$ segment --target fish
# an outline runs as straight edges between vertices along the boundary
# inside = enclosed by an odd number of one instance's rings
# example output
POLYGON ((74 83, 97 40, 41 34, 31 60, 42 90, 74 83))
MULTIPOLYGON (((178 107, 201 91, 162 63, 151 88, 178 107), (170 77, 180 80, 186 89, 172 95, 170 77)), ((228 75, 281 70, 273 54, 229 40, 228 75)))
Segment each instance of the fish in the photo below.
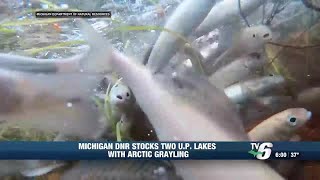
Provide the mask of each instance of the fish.
POLYGON ((149 47, 148 47, 143 57, 143 61, 142 62, 143 65, 147 65, 149 58, 153 49, 154 45, 153 45, 149 47))
MULTIPOLYGON (((197 28, 195 31, 195 36, 199 37, 208 33, 215 29, 220 27, 224 25, 230 24, 238 21, 242 18, 239 12, 238 1, 232 0, 226 0, 218 2, 214 7, 213 5, 213 7, 205 18, 197 28)), ((240 0, 242 12, 244 13, 245 17, 246 16, 250 14, 255 10, 262 5, 263 2, 259 0, 252 0, 250 1, 240 0)))
POLYGON ((319 4, 316 2, 309 0, 302 0, 303 3, 306 7, 316 11, 320 11, 319 4))
POLYGON ((234 105, 224 93, 224 92, 218 89, 213 85, 209 82, 208 78, 204 75, 199 75, 197 72, 185 70, 186 71, 182 71, 174 73, 169 77, 162 75, 156 76, 157 80, 159 84, 165 87, 168 92, 176 98, 181 100, 183 104, 189 104, 191 103, 193 107, 202 114, 204 114, 210 117, 213 116, 217 116, 221 112, 226 111, 225 107, 229 107, 224 117, 228 119, 233 125, 231 126, 226 123, 216 122, 220 126, 230 130, 230 134, 234 134, 234 136, 238 136, 243 130, 242 126, 243 126, 242 122, 238 120, 239 117, 233 113, 228 114, 229 111, 234 112, 236 111, 236 107, 234 105), (215 102, 220 102, 224 105, 218 107, 215 102), (212 92, 216 92, 213 97, 212 92))
POLYGON ((272 32, 269 27, 268 27, 264 25, 258 25, 254 26, 245 28, 238 34, 235 35, 232 46, 219 56, 210 67, 210 73, 214 73, 215 72, 222 67, 230 63, 239 57, 250 54, 256 54, 263 48, 264 44, 271 41, 272 39, 272 32))
POLYGON ((64 163, 51 161, 41 160, 1 160, 0 163, 0 177, 17 174, 21 174, 25 177, 31 177, 43 175, 48 173, 53 170, 61 167, 64 166, 64 163))
POLYGON ((200 51, 200 52, 203 57, 205 62, 204 64, 206 64, 212 59, 214 59, 218 57, 221 53, 225 51, 225 49, 221 50, 222 48, 220 50, 219 45, 218 43, 214 43, 209 45, 205 47, 203 47, 200 51))
MULTIPOLYGON (((115 70, 122 75, 123 79, 126 83, 130 87, 134 94, 138 103, 147 115, 154 126, 156 130, 160 136, 163 135, 162 140, 174 140, 172 135, 168 135, 168 128, 171 127, 171 129, 184 129, 172 133, 176 136, 178 140, 184 140, 186 137, 178 135, 186 130, 183 126, 178 128, 178 124, 182 125, 184 121, 185 122, 192 121, 191 117, 195 116, 200 118, 203 114, 196 112, 196 110, 189 105, 185 103, 183 103, 166 91, 159 81, 154 80, 155 77, 151 75, 150 71, 143 66, 140 66, 137 64, 132 65, 133 62, 125 56, 119 53, 115 52, 114 53, 113 63, 123 63, 119 65, 117 64, 112 66, 115 68, 122 67, 115 70), (167 112, 169 109, 174 109, 178 112, 173 113, 167 112), (186 114, 178 111, 185 111, 183 110, 190 110, 190 114, 188 113, 186 114), (134 74, 139 74, 139 78, 134 77, 134 74), (163 124, 164 121, 169 121, 169 124, 163 124), (155 104, 149 104, 153 102, 158 102, 155 104), (175 106, 169 108, 165 106, 171 106, 175 106), (160 128, 163 126, 168 127, 166 128, 160 128), (183 122, 174 122, 179 120, 183 122), (171 116, 167 117, 168 113, 171 116), (128 76, 129 73, 132 76, 128 76), (158 111, 159 108, 162 111, 158 111), (123 70, 127 69, 127 71, 123 70)), ((189 135, 190 140, 197 140, 201 136, 195 134, 195 136, 189 135)), ((204 121, 202 125, 207 124, 205 125, 212 124, 208 121, 204 121)), ((229 135, 221 135, 221 137, 228 139, 229 135)), ((226 98, 222 100, 228 100, 226 98)), ((235 136, 234 138, 240 138, 235 136)), ((222 92, 219 94, 223 94, 222 92)))
POLYGON ((110 102, 114 107, 125 109, 127 107, 131 105, 135 102, 134 97, 129 87, 124 84, 120 82, 121 83, 115 83, 115 84, 110 90, 109 96, 110 102))
MULTIPOLYGON (((215 2, 214 0, 205 0, 199 1, 189 0, 185 0, 180 4, 170 17, 166 23, 164 28, 168 29, 186 38, 192 31, 194 29, 198 26, 208 13, 215 2)), ((175 54, 178 51, 179 47, 183 47, 185 42, 182 42, 180 38, 176 35, 171 34, 167 32, 162 32, 156 42, 148 60, 147 67, 150 68, 153 73, 156 73, 160 71, 167 65, 169 61, 175 54)))
POLYGON ((243 29, 243 25, 241 22, 239 22, 235 23, 230 25, 224 26, 213 31, 217 31, 219 32, 218 39, 214 42, 215 46, 215 48, 210 48, 206 50, 205 63, 206 67, 210 67, 215 60, 224 52, 229 48, 232 46, 233 41, 234 37, 231 35, 237 34, 243 29))
POLYGON ((39 0, 30 0, 31 8, 34 9, 40 9, 41 7, 41 1, 39 0))
POLYGON ((216 72, 209 77, 210 82, 216 86, 218 88, 223 89, 228 87, 229 86, 242 81, 246 80, 250 77, 254 76, 258 71, 262 69, 265 64, 267 63, 265 59, 264 59, 260 56, 249 55, 237 59, 224 67, 221 68, 216 72))
MULTIPOLYGON (((29 166, 27 169, 20 172, 24 177, 36 177, 45 175, 53 171, 62 167, 66 166, 67 164, 63 162, 58 162, 60 163, 54 162, 56 163, 52 163, 46 166, 44 165, 41 167, 33 169, 29 169, 29 166)), ((44 161, 39 161, 39 163, 44 163, 44 161)))
MULTIPOLYGON (((128 138, 132 140, 141 141, 153 140, 157 140, 156 132, 155 131, 144 112, 141 109, 135 102, 135 97, 134 97, 130 88, 120 81, 117 81, 111 88, 109 94, 109 101, 111 108, 113 118, 118 122, 120 122, 120 129, 124 138, 128 138)), ((102 137, 109 139, 115 139, 115 135, 110 133, 112 131, 110 126, 106 126, 105 133, 102 137)), ((103 101, 105 100, 107 94, 101 94, 97 96, 103 101)))
POLYGON ((61 176, 61 180, 79 179, 84 180, 140 180, 144 179, 153 180, 183 180, 175 171, 175 167, 168 161, 144 160, 135 161, 119 160, 109 160, 107 161, 81 161, 74 166, 69 170, 68 170, 61 176))
POLYGON ((45 131, 62 131, 68 134, 89 137, 93 135, 93 129, 99 129, 100 125, 99 120, 101 116, 100 112, 91 99, 94 94, 94 90, 104 75, 98 74, 91 75, 86 73, 64 74, 38 74, 14 71, 4 69, 0 69, 0 96, 2 100, 0 107, 0 122, 5 123, 2 125, 16 125, 28 128, 30 127, 45 131))
POLYGON ((316 113, 318 112, 319 105, 320 99, 320 87, 313 87, 304 90, 298 93, 297 98, 297 102, 300 106, 305 107, 306 107, 312 110, 316 113))
POLYGON ((270 91, 279 87, 284 87, 280 85, 284 85, 286 83, 285 79, 281 76, 279 75, 275 75, 277 76, 266 76, 259 78, 252 79, 234 84, 224 89, 225 94, 231 99, 231 101, 237 104, 242 104, 247 103, 251 98, 251 100, 263 95, 264 95, 270 91))
POLYGON ((29 57, 18 55, 2 53, 0 53, 0 66, 7 69, 19 71, 38 73, 56 73, 75 72, 79 72, 81 71, 80 62, 83 58, 84 60, 86 56, 85 54, 76 55, 72 57, 61 59, 44 59, 29 57))
POLYGON ((273 115, 289 108, 295 108, 297 104, 294 98, 290 96, 276 95, 272 96, 262 96, 255 98, 247 103, 243 105, 239 105, 241 106, 240 112, 242 116, 245 127, 252 124, 256 124, 257 121, 260 120, 268 118, 273 115))
POLYGON ((204 58, 201 53, 201 52, 194 48, 190 45, 186 44, 184 47, 184 51, 189 57, 190 55, 191 67, 194 67, 194 70, 202 74, 207 75, 208 73, 206 71, 204 63, 204 58))
MULTIPOLYGON (((79 54, 70 57, 64 58, 51 59, 35 58, 12 54, 0 53, 0 67, 11 70, 27 72, 38 73, 43 73, 47 74, 54 73, 77 73, 81 72, 90 73, 108 73, 112 72, 110 68, 104 66, 105 64, 103 60, 105 56, 108 52, 103 51, 99 48, 98 48, 96 43, 92 43, 91 41, 86 41, 89 42, 87 48, 85 48, 83 52, 79 54)), ((86 36, 84 33, 84 39, 86 36)))
POLYGON ((254 141, 287 141, 291 139, 295 134, 297 130, 298 129, 303 126, 310 120, 312 116, 312 112, 309 111, 303 108, 291 108, 276 114, 267 119, 261 123, 251 130, 248 134, 251 140, 254 141))
MULTIPOLYGON (((105 58, 105 63, 107 63, 122 77, 124 82, 129 86, 133 93, 139 106, 146 114, 157 133, 159 141, 245 141, 250 140, 244 130, 239 125, 241 121, 236 112, 229 108, 228 98, 223 93, 217 89, 211 89, 211 98, 216 97, 221 97, 221 101, 216 101, 214 108, 218 108, 214 111, 213 116, 208 116, 207 113, 202 113, 198 108, 193 107, 192 103, 188 103, 168 92, 166 87, 160 82, 161 74, 157 72, 158 76, 145 66, 141 65, 131 58, 126 56, 113 48, 109 43, 102 39, 100 34, 96 32, 97 33, 93 34, 96 38, 89 38, 98 40, 96 44, 104 44, 111 52, 111 56, 105 58), (226 121, 226 115, 232 118, 231 121, 226 121), (239 130, 234 132, 231 130, 239 130), (192 133, 189 132, 192 128, 192 133)), ((173 163, 183 179, 227 179, 245 178, 262 179, 284 179, 264 163, 255 161, 174 161, 173 163), (228 166, 228 173, 223 172, 228 166)), ((194 87, 197 85, 192 84, 188 86, 194 87)), ((87 26, 88 30, 91 27, 87 26)))
POLYGON ((108 114, 108 117, 105 117, 107 122, 105 124, 104 130, 102 131, 100 136, 101 138, 112 139, 116 140, 116 133, 112 130, 116 127, 113 127, 114 123, 116 123, 120 122, 120 126, 121 136, 126 138, 130 138, 128 132, 131 126, 132 122, 127 118, 126 113, 127 112, 133 107, 134 99, 134 98, 131 91, 128 86, 127 86, 123 84, 120 80, 120 79, 113 83, 113 85, 109 84, 108 86, 111 86, 110 91, 103 94, 99 93, 95 96, 99 98, 101 102, 106 108, 104 111, 108 111, 107 108, 110 104, 110 114, 108 114), (108 104, 106 104, 106 99, 108 99, 108 104))

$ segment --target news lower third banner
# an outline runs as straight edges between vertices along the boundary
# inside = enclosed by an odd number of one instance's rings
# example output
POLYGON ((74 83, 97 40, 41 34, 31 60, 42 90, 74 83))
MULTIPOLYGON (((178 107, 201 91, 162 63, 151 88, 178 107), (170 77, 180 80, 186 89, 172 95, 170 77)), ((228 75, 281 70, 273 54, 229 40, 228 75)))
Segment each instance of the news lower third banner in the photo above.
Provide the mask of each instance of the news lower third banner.
POLYGON ((0 142, 0 159, 12 160, 27 159, 52 160, 97 160, 120 159, 146 159, 179 160, 252 160, 256 159, 261 160, 272 159, 320 160, 320 142, 109 142, 111 141, 103 142, 26 142, 17 141, 13 142, 0 142))

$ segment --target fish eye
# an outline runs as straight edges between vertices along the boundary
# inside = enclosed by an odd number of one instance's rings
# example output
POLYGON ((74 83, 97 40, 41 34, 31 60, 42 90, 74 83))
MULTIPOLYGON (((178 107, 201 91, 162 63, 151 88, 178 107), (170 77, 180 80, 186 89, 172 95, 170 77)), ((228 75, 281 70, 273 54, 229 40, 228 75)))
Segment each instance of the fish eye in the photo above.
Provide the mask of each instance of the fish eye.
POLYGON ((264 33, 263 38, 265 38, 269 37, 270 34, 268 33, 266 34, 265 35, 264 33))
POLYGON ((289 116, 288 119, 289 125, 294 126, 297 124, 297 118, 293 116, 289 116))
POLYGON ((118 95, 116 97, 121 100, 122 100, 122 96, 118 95))
POLYGON ((256 36, 254 33, 253 35, 254 39, 256 36))
POLYGON ((127 92, 126 95, 128 97, 131 95, 127 92))

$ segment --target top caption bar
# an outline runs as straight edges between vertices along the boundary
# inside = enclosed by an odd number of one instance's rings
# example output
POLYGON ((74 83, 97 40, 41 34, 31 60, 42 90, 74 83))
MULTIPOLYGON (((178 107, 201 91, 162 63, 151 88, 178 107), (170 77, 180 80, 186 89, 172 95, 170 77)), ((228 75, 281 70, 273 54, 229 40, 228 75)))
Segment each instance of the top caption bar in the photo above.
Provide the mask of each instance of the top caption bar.
POLYGON ((84 11, 36 11, 35 14, 36 18, 111 18, 111 11, 92 11, 88 12, 84 11))

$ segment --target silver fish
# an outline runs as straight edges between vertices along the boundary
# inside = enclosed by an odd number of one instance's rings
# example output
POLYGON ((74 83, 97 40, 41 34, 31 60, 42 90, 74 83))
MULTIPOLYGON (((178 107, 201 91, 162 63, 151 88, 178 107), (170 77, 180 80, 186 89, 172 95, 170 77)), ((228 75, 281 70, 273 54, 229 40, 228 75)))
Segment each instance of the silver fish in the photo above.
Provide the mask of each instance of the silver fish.
POLYGON ((0 160, 0 177, 17 174, 21 173, 23 176, 27 177, 31 177, 43 175, 55 169, 63 166, 65 164, 61 163, 56 163, 52 161, 48 161, 30 160, 0 160))
POLYGON ((258 25, 256 26, 248 27, 243 29, 239 34, 235 35, 236 37, 234 38, 232 46, 228 49, 214 61, 213 65, 209 68, 211 73, 215 72, 222 67, 230 63, 235 60, 235 59, 244 55, 246 55, 254 53, 258 53, 263 47, 265 43, 270 41, 272 38, 272 32, 269 28, 269 27, 262 25, 258 25))
POLYGON ((252 77, 257 71, 261 70, 266 63, 265 59, 264 59, 260 56, 256 56, 250 55, 237 59, 228 65, 220 69, 209 77, 210 82, 216 86, 217 87, 221 89, 227 88, 229 86, 238 82, 246 80, 248 77, 252 77))
MULTIPOLYGON (((101 101, 101 102, 104 106, 109 105, 111 106, 109 107, 111 111, 109 115, 109 117, 105 117, 107 122, 103 125, 105 126, 103 131, 101 135, 99 135, 103 138, 112 139, 116 140, 116 135, 113 131, 114 126, 113 128, 114 122, 112 121, 119 122, 120 122, 120 129, 122 134, 120 134, 126 138, 127 138, 132 123, 128 118, 126 112, 128 112, 134 105, 134 98, 133 98, 131 90, 125 85, 122 82, 118 81, 114 83, 113 84, 109 92, 102 94, 96 94, 96 95, 101 101), (105 104, 105 101, 107 97, 108 99, 108 104, 105 104)), ((108 85, 111 86, 111 84, 108 85)))
POLYGON ((120 108, 124 108, 133 104, 134 102, 134 98, 131 91, 128 86, 127 86, 120 82, 120 83, 115 84, 110 90, 110 96, 109 94, 110 102, 110 103, 116 107, 120 108))
POLYGON ((315 87, 307 89, 306 89, 299 93, 297 97, 297 100, 298 104, 304 107, 306 107, 314 111, 315 113, 318 112, 319 105, 320 99, 320 87, 315 87))
POLYGON ((303 108, 291 108, 293 109, 288 109, 277 114, 269 118, 258 125, 248 133, 249 136, 251 140, 256 141, 287 141, 291 139, 295 134, 297 129, 298 129, 311 119, 312 113, 309 111, 303 108))
POLYGON ((164 161, 145 160, 139 161, 113 160, 106 161, 81 161, 76 165, 62 175, 61 180, 81 179, 82 180, 182 180, 182 178, 176 173, 173 165, 168 162, 164 161))
MULTIPOLYGON (((111 108, 113 118, 117 121, 120 121, 120 126, 121 130, 124 134, 124 138, 127 138, 139 141, 141 140, 145 141, 150 140, 157 140, 156 132, 150 123, 147 117, 140 107, 135 103, 135 99, 130 89, 124 83, 120 82, 121 83, 115 83, 110 90, 109 97, 111 108)), ((106 126, 105 133, 103 137, 110 139, 111 138, 115 138, 114 134, 110 134, 111 131, 110 126, 106 126)), ((99 96, 103 101, 105 98, 105 94, 100 94, 99 96)))
POLYGON ((256 98, 256 97, 264 95, 271 90, 278 87, 286 82, 284 78, 281 76, 265 76, 267 77, 258 78, 238 83, 230 86, 224 89, 224 91, 229 98, 235 103, 239 104, 248 102, 248 100, 256 98))
MULTIPOLYGON (((180 123, 184 124, 188 122, 192 123, 192 116, 205 118, 201 115, 187 103, 183 103, 174 96, 164 89, 165 89, 159 81, 154 79, 150 72, 144 67, 134 63, 126 57, 119 53, 114 52, 114 56, 112 59, 112 63, 115 63, 114 67, 122 76, 124 80, 129 86, 134 93, 135 96, 138 103, 144 111, 148 116, 150 120, 155 127, 159 135, 165 140, 174 140, 173 137, 177 137, 179 141, 188 138, 183 136, 179 137, 181 133, 185 130, 182 125, 181 130, 172 133, 174 134, 169 135, 167 128, 161 128, 164 122, 169 121, 165 126, 178 128, 176 123, 180 124, 180 123), (175 112, 174 114, 170 113, 170 109, 175 109, 179 112, 175 112), (190 114, 188 113, 186 114, 178 111, 183 111, 186 110, 190 110, 190 114), (132 74, 139 74, 139 78, 138 78, 132 74), (165 107, 172 105, 176 106, 171 108, 165 107), (156 104, 149 104, 153 102, 157 102, 156 104), (156 105, 156 109, 155 108, 150 105, 156 105), (161 112, 157 110, 157 109, 161 109, 161 112), (169 113, 170 117, 166 117, 169 113), (181 120, 181 122, 174 122, 181 120), (125 68, 128 71, 124 71, 125 68)), ((196 140, 197 138, 203 136, 195 134, 195 136, 191 135, 189 138, 196 140)), ((229 135, 223 133, 220 138, 224 137, 225 138, 230 139, 229 135)), ((207 125, 213 123, 209 121, 204 121, 202 125, 207 124, 207 125)), ((218 91, 219 95, 223 95, 223 92, 218 91)), ((228 101, 227 98, 223 98, 223 101, 228 101)), ((239 136, 235 137, 232 137, 238 139, 239 136)), ((220 105, 223 107, 225 104, 220 105)))
MULTIPOLYGON (((214 6, 211 10, 207 16, 203 21, 197 28, 196 31, 196 35, 199 37, 208 33, 214 29, 219 28, 219 27, 227 24, 231 24, 233 22, 239 21, 241 18, 240 13, 239 15, 238 1, 232 0, 223 0, 225 1, 221 1, 214 6)), ((253 0, 249 1, 241 0, 241 8, 245 15, 249 15, 251 13, 260 6, 263 2, 259 0, 253 0)))
MULTIPOLYGON (((241 119, 237 117, 237 113, 228 107, 228 99, 222 92, 217 89, 211 89, 211 97, 217 97, 221 96, 222 100, 215 103, 217 109, 213 116, 209 116, 205 113, 203 113, 197 108, 193 107, 192 103, 188 103, 168 92, 164 86, 159 81, 159 77, 155 77, 149 69, 120 53, 115 50, 113 50, 109 44, 109 51, 113 51, 111 57, 106 57, 106 60, 123 79, 133 92, 137 102, 147 116, 157 132, 160 141, 234 141, 249 140, 244 130, 241 133, 241 119), (234 121, 226 121, 225 114, 234 119, 234 121), (231 131, 238 128, 237 134, 231 131), (189 133, 192 128, 193 133, 189 133), (236 121, 239 123, 234 123, 236 121)), ((183 179, 226 179, 248 178, 259 179, 283 179, 277 173, 261 162, 251 161, 239 161, 235 162, 225 161, 175 161, 174 163, 178 171, 181 172, 183 179), (228 174, 224 171, 228 166, 228 174)), ((95 43, 103 44, 107 43, 101 39, 95 43)), ((98 32, 94 36, 99 37, 98 32)))
MULTIPOLYGON (((211 0, 193 1, 195 0, 185 0, 180 4, 169 19, 165 26, 165 28, 169 29, 174 32, 178 33, 183 36, 186 37, 191 33, 194 28, 198 26, 208 13, 213 5, 215 1, 211 0)), ((153 49, 150 55, 147 65, 153 73, 160 71, 167 65, 169 61, 181 46, 182 47, 184 44, 179 37, 173 35, 167 32, 162 32, 159 37, 155 44, 153 49)))
MULTIPOLYGON (((66 58, 52 59, 44 59, 28 57, 17 55, 10 54, 0 53, 0 67, 6 69, 26 72, 41 73, 75 73, 79 72, 94 73, 104 73, 110 70, 106 67, 103 61, 106 54, 109 54, 105 50, 98 48, 96 43, 92 43, 92 41, 89 41, 89 49, 87 49, 81 54, 66 58)), ((87 36, 84 34, 85 38, 87 36)))
POLYGON ((95 87, 103 77, 102 75, 91 75, 83 73, 75 74, 37 74, 20 72, 0 69, 0 94, 2 101, 0 108, 0 121, 9 124, 17 124, 20 126, 34 127, 42 130, 55 131, 62 131, 69 134, 73 134, 86 137, 92 135, 94 129, 98 129, 100 125, 99 121, 100 115, 98 109, 90 99, 94 92, 95 87))
POLYGON ((238 34, 243 28, 243 24, 240 23, 242 22, 237 22, 232 24, 224 26, 218 29, 219 35, 217 36, 219 36, 218 40, 215 41, 216 45, 216 47, 214 48, 207 49, 206 56, 205 55, 206 64, 210 65, 224 52, 229 48, 232 47, 234 36, 232 35, 238 34))
POLYGON ((240 111, 242 115, 245 127, 253 123, 256 123, 256 121, 268 118, 273 115, 289 108, 295 108, 297 104, 292 96, 265 96, 263 97, 259 97, 255 98, 247 103, 243 105, 240 105, 241 107, 240 111))
POLYGON ((80 65, 80 61, 81 61, 86 58, 86 54, 82 54, 74 56, 69 58, 61 59, 44 59, 28 57, 17 55, 10 54, 0 53, 0 66, 7 69, 27 72, 44 73, 53 73, 74 72, 80 72, 81 69, 80 65))

